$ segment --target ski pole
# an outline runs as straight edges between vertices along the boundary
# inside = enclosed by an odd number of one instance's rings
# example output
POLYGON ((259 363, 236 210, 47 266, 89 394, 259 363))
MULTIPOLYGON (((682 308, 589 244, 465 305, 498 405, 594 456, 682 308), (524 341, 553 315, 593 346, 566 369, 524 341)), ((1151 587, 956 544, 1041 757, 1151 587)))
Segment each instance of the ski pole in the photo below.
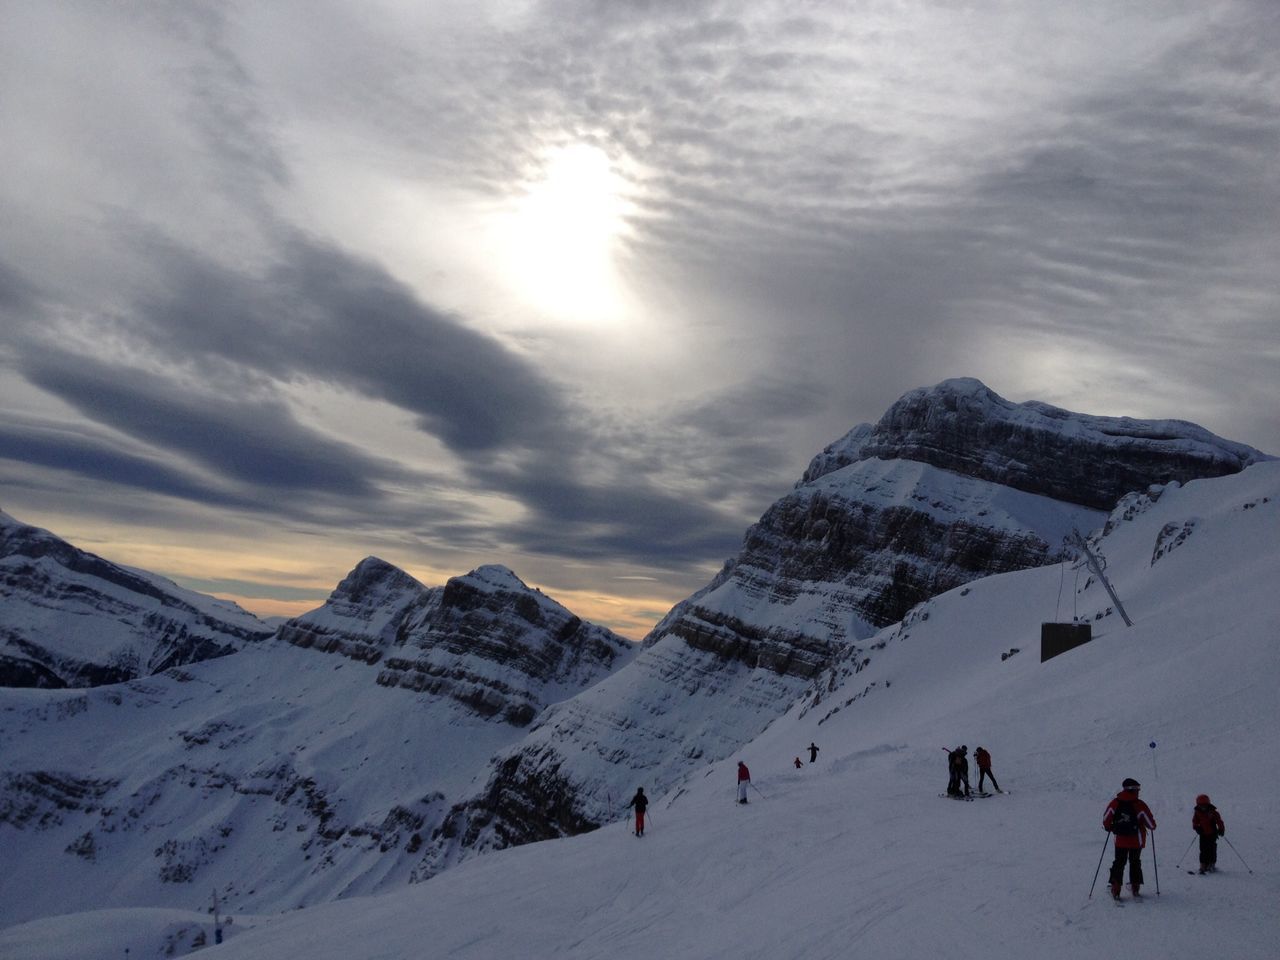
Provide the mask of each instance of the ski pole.
POLYGON ((1154 837, 1154 830, 1152 830, 1150 835, 1151 837, 1153 860, 1153 864, 1155 873, 1156 893, 1158 897, 1160 894, 1160 889, 1158 875, 1158 858, 1156 852, 1154 837))
POLYGON ((1175 864, 1175 869, 1179 868, 1182 860, 1190 853, 1191 846, 1195 844, 1197 837, 1193 836, 1191 842, 1186 849, 1183 854, 1175 864))
POLYGON ((645 815, 645 822, 647 827, 652 825, 652 816, 646 812, 645 815))
POLYGON ((749 787, 750 785, 757 793, 763 800, 768 798, 756 787, 748 780, 749 787))
POLYGON ((1110 832, 1108 829, 1099 859, 1097 867, 1089 893, 1089 899, 1091 899, 1093 890, 1098 876, 1100 872, 1101 865, 1106 852, 1107 843, 1110 838, 1110 832))
POLYGON ((1222 838, 1231 848, 1241 860, 1243 865, 1245 865, 1248 872, 1252 875, 1253 871, 1248 866, 1243 857, 1238 852, 1234 846, 1224 835, 1222 838))

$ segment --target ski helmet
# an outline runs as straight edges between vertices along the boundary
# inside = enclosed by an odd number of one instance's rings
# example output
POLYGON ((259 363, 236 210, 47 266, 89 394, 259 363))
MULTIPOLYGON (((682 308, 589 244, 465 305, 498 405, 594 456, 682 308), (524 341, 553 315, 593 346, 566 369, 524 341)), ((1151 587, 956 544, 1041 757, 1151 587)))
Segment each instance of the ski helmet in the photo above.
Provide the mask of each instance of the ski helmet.
POLYGON ((1196 804, 1199 805, 1206 806, 1210 805, 1210 800, 1209 795, 1201 794, 1196 797, 1196 804))
POLYGON ((1125 778, 1121 786, 1126 790, 1139 789, 1141 785, 1139 782, 1132 778, 1125 778))

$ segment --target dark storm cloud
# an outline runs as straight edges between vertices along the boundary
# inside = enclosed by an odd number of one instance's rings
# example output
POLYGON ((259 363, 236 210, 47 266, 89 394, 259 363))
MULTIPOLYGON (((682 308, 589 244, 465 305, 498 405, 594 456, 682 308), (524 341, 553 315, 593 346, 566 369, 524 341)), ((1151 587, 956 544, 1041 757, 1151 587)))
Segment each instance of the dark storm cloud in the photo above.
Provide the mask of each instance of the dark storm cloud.
POLYGON ((24 358, 23 372, 28 381, 78 409, 84 416, 152 446, 186 457, 213 475, 269 491, 309 492, 366 498, 374 495, 373 479, 407 479, 406 472, 358 453, 354 448, 333 441, 300 425, 283 404, 269 398, 239 400, 232 396, 192 390, 173 380, 148 375, 136 369, 101 363, 84 356, 52 351, 30 352, 24 358))
POLYGON ((572 558, 624 558, 658 567, 675 569, 728 558, 738 547, 746 524, 789 487, 805 466, 785 457, 773 437, 825 407, 822 394, 798 375, 794 381, 775 376, 706 395, 696 406, 670 412, 645 428, 624 422, 591 421, 575 439, 589 441, 587 448, 564 444, 554 456, 536 455, 516 470, 473 468, 473 475, 487 487, 503 490, 517 498, 530 511, 524 518, 504 525, 504 534, 524 550, 572 558), (591 453, 597 448, 608 456, 591 453))
POLYGON ((740 544, 742 528, 735 519, 710 508, 703 495, 684 497, 648 483, 618 480, 603 484, 579 483, 550 468, 526 470, 504 479, 493 479, 492 486, 500 485, 531 509, 528 517, 504 525, 503 532, 522 550, 570 558, 632 561, 670 568, 725 558, 740 544))
MULTIPOLYGON (((272 505, 272 490, 352 498, 350 513, 374 522, 387 518, 384 485, 422 485, 422 478, 303 427, 272 393, 273 381, 324 382, 391 404, 415 415, 420 429, 446 442, 478 489, 512 498, 526 508, 523 520, 485 525, 441 510, 428 511, 408 534, 426 541, 478 545, 498 539, 559 556, 610 554, 675 565, 721 558, 740 534, 740 523, 700 497, 671 494, 647 474, 653 441, 637 434, 634 450, 619 450, 535 368, 495 340, 466 329, 457 318, 434 311, 381 269, 328 246, 288 233, 277 263, 261 276, 244 275, 150 233, 140 240, 163 283, 117 322, 116 334, 174 372, 172 377, 102 362, 48 346, 32 334, 20 351, 17 366, 27 381, 75 407, 82 415, 186 460, 246 490, 260 508, 303 514, 309 511, 272 505), (185 381, 193 375, 201 385, 195 393, 185 381)), ((121 480, 213 504, 225 496, 177 482, 178 472, 147 473, 140 463, 121 480)), ((113 464, 68 453, 60 466, 110 477, 113 464)), ((686 474, 700 468, 673 455, 673 464, 686 474)))
POLYGON ((227 361, 282 380, 309 379, 341 385, 369 397, 387 401, 415 415, 423 428, 459 452, 481 452, 512 444, 550 442, 553 425, 565 417, 564 407, 550 383, 532 366, 493 339, 465 328, 460 319, 431 309, 379 267, 297 234, 286 234, 275 265, 259 277, 238 273, 177 245, 152 245, 151 258, 160 260, 164 285, 150 295, 127 322, 135 335, 172 357, 227 361))
POLYGON ((0 424, 0 457, 22 464, 37 465, 135 489, 212 505, 236 508, 253 508, 256 504, 252 499, 221 490, 191 474, 175 468, 155 457, 148 457, 122 450, 118 440, 45 424, 8 422, 0 424))

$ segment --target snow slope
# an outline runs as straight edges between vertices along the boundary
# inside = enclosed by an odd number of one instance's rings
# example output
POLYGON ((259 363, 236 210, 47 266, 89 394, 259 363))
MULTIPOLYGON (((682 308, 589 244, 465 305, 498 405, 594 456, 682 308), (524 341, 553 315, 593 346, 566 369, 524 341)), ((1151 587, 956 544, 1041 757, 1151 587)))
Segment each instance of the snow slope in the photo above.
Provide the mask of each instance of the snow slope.
POLYGON ((274 629, 236 604, 197 593, 147 571, 115 564, 75 547, 44 529, 28 526, 0 510, 0 686, 83 687, 114 683, 229 654, 268 639, 274 629))
POLYGON ((457 798, 470 795, 489 777, 491 757, 521 738, 530 719, 548 702, 568 696, 629 663, 637 645, 583 621, 500 566, 483 567, 433 590, 371 557, 341 584, 325 607, 289 622, 278 637, 232 655, 124 683, 83 690, 0 689, 0 843, 8 870, 0 871, 0 925, 30 920, 50 913, 49 890, 62 911, 143 907, 192 909, 217 893, 230 908, 268 912, 405 885, 430 869, 434 838, 457 798))
MULTIPOLYGON (((460 958, 758 958, 804 960, 844 957, 1192 958, 1274 958, 1280 930, 1280 832, 1274 800, 1280 785, 1275 687, 1280 675, 1280 463, 1260 463, 1235 476, 1190 483, 1122 502, 1097 545, 1135 626, 1126 629, 1098 584, 1060 565, 987 578, 937 597, 878 635, 858 662, 842 664, 807 697, 733 758, 705 766, 652 805, 647 836, 635 839, 623 820, 578 838, 533 844, 473 859, 414 887, 381 896, 330 903, 272 918, 237 917, 225 944, 207 955, 222 960, 460 958), (1116 908, 1099 885, 1089 898, 1089 883, 1109 840, 1100 827, 1103 808, 1126 775, 1138 778, 1161 826, 1144 856, 1148 897, 1116 908), (944 746, 987 746, 1006 795, 965 803, 938 798, 946 779, 944 746), (1200 791, 1211 794, 1228 824, 1217 876, 1188 876, 1191 804, 1200 791), (1094 641, 1041 665, 1038 654, 1039 623, 1073 609, 1093 623, 1094 641), (758 790, 746 807, 732 803, 734 761, 750 764, 758 790), (822 748, 817 763, 796 771, 791 762, 812 739, 822 748)), ((160 956, 172 917, 112 913, 44 919, 0 932, 0 956, 16 959, 160 956)))

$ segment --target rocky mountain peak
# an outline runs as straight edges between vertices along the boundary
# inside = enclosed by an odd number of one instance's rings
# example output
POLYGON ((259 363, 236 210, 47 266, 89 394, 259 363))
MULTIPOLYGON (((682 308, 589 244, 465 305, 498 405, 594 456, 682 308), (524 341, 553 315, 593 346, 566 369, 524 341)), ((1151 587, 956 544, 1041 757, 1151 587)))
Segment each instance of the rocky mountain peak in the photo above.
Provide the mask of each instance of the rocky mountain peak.
POLYGON ((875 424, 861 424, 815 457, 802 479, 746 532, 741 550, 708 585, 672 609, 645 639, 643 652, 623 672, 546 711, 523 742, 498 758, 486 789, 456 811, 452 834, 477 847, 571 832, 606 818, 610 799, 641 778, 659 791, 706 762, 728 756, 782 713, 837 663, 858 673, 876 653, 866 647, 881 628, 901 621, 939 593, 989 575, 1044 565, 1058 559, 1065 534, 1096 529, 1123 494, 1164 483, 1236 472, 1267 455, 1185 422, 1090 416, 1035 402, 1011 403, 974 378, 960 378, 904 394, 875 424), (617 720, 643 716, 642 727, 617 720))
POLYGON ((120 682, 237 651, 245 644, 265 640, 272 629, 233 603, 187 590, 162 577, 109 562, 50 533, 0 512, 0 663, 0 686, 81 687, 120 682))
POLYGON ((489 564, 478 567, 464 577, 478 588, 490 587, 497 590, 527 591, 531 589, 508 567, 498 564, 489 564))
POLYGON ((801 480, 801 486, 864 459, 908 460, 1097 510, 1108 510, 1125 494, 1153 483, 1185 482, 1191 479, 1228 475, 1271 457, 1249 446, 1224 439, 1195 424, 1180 420, 1149 420, 1080 414, 1037 401, 1015 403, 1005 400, 976 378, 957 378, 907 392, 873 425, 862 424, 815 457, 801 480))

